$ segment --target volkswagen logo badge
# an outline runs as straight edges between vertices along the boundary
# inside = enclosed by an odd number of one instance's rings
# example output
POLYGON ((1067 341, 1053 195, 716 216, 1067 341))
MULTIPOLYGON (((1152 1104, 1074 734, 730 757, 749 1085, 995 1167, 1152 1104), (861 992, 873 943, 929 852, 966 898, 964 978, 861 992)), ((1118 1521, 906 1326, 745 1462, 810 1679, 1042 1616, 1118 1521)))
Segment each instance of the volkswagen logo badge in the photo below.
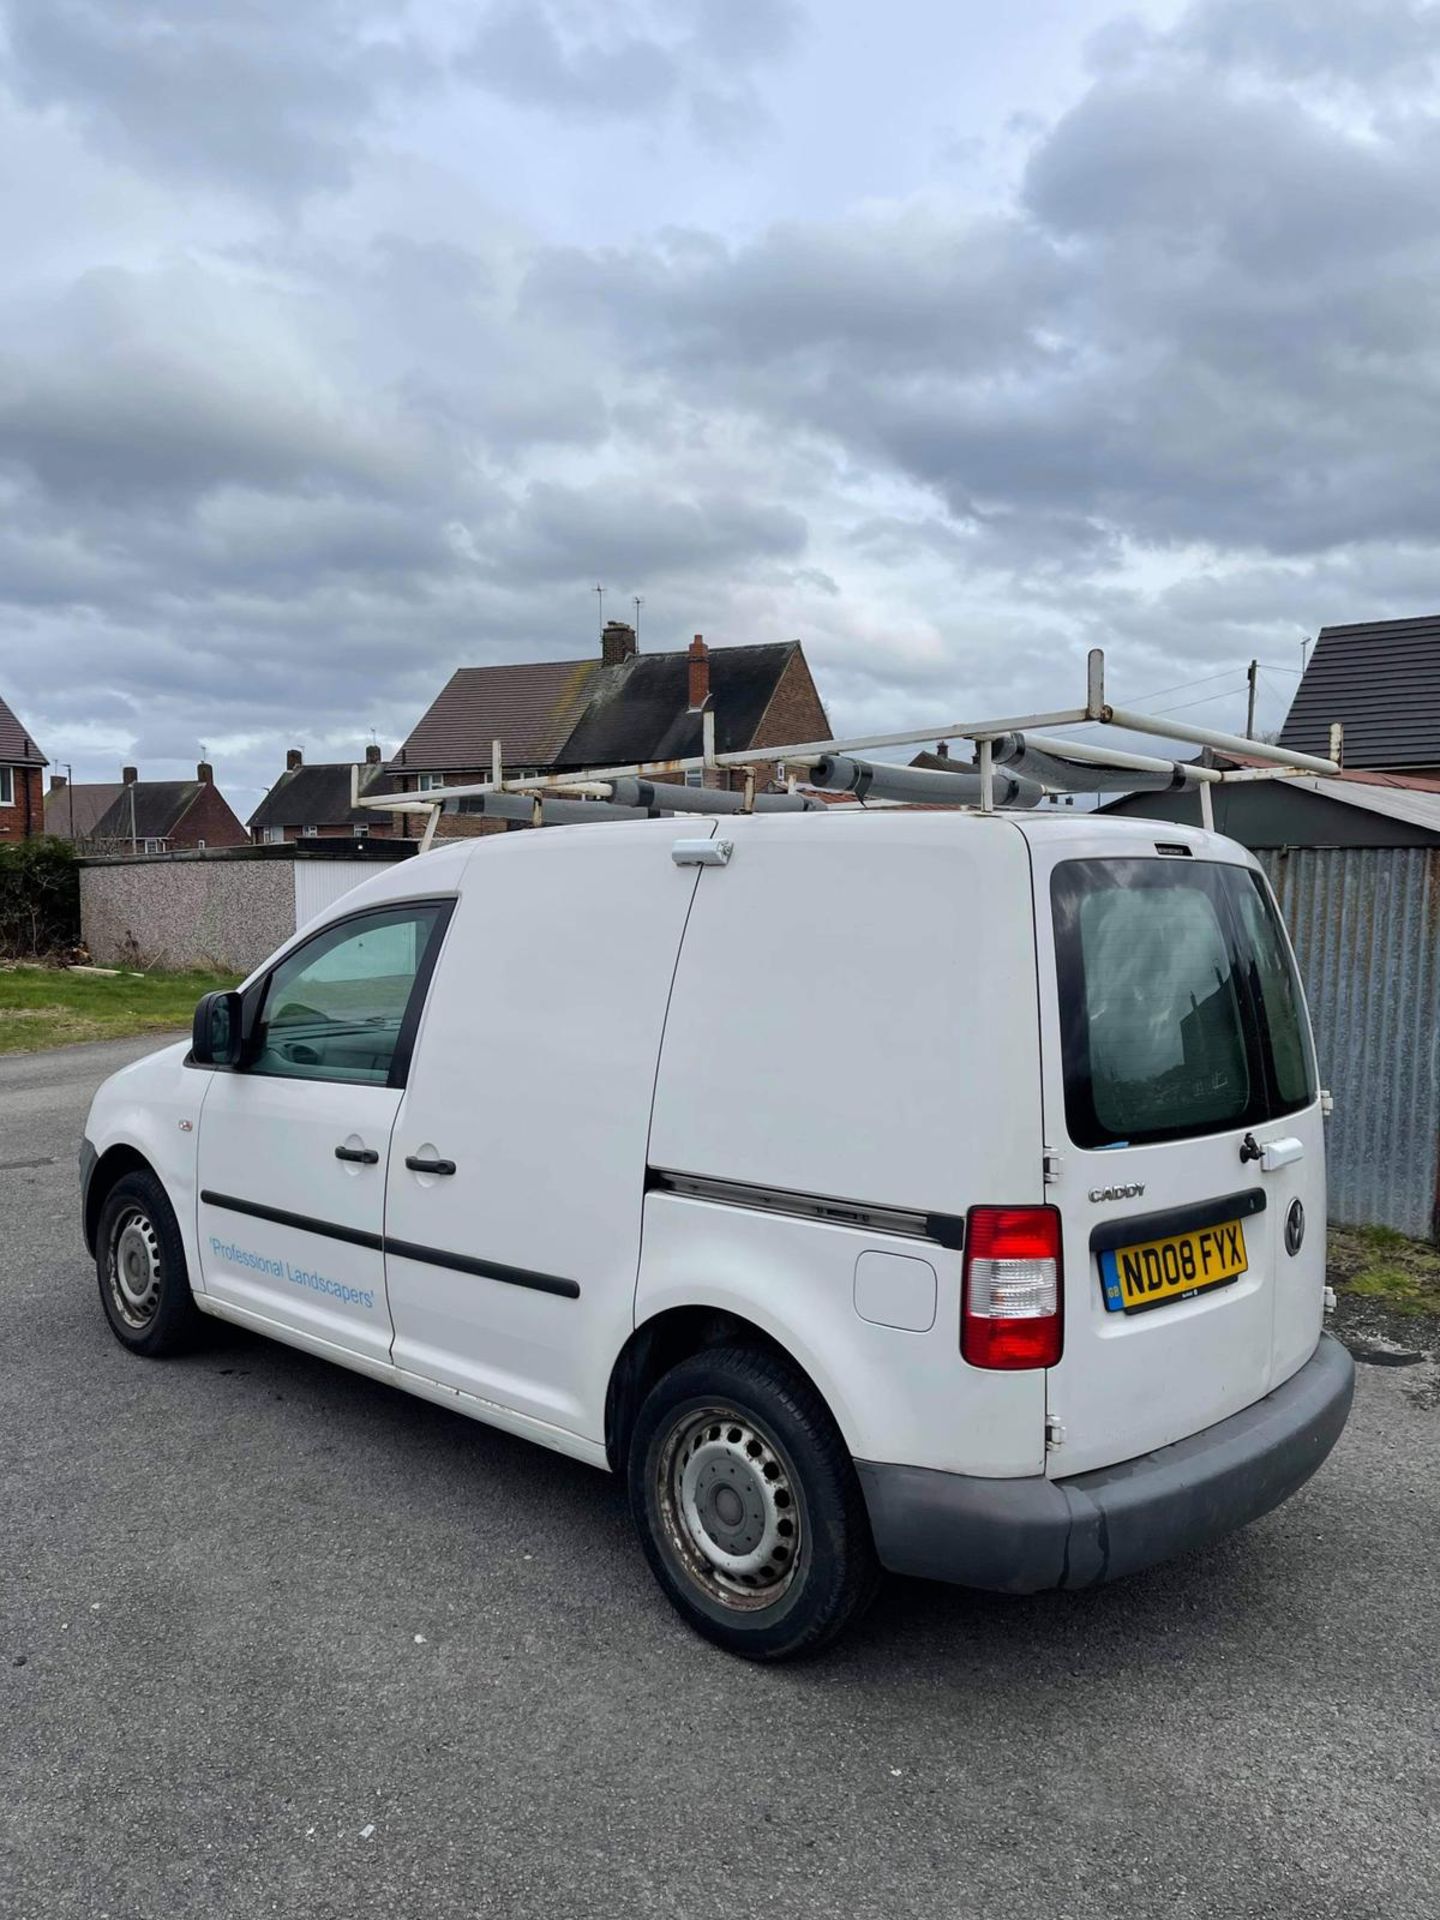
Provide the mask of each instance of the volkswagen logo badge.
POLYGON ((1298 1254, 1304 1239, 1305 1225, 1305 1213, 1301 1202, 1298 1198, 1292 1201, 1287 1213, 1284 1234, 1286 1250, 1292 1256, 1298 1254))

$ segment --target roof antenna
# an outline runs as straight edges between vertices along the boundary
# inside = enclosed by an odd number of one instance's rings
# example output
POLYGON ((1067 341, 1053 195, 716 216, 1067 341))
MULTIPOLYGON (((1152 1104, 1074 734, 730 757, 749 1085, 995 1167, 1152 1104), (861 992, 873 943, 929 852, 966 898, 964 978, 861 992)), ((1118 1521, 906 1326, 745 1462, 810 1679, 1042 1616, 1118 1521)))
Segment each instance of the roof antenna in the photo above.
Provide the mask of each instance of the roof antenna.
POLYGON ((636 595, 633 601, 635 609, 635 630, 637 649, 640 635, 640 622, 641 610, 644 604, 642 596, 636 595))
POLYGON ((603 636, 604 627, 603 602, 605 590, 602 585, 597 583, 593 590, 596 594, 599 606, 599 630, 603 636))

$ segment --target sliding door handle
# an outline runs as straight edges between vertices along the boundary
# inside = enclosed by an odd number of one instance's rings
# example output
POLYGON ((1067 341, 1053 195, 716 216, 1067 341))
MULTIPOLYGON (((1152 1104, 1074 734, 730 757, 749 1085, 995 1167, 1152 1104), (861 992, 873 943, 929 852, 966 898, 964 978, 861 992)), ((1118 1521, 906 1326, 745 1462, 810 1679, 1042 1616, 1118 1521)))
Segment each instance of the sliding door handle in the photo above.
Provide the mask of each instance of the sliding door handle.
POLYGON ((406 1157, 405 1164, 407 1169, 419 1173, 449 1176, 455 1174, 457 1170, 456 1163, 449 1159, 423 1157, 411 1155, 406 1157))
POLYGON ((368 1165, 378 1164, 380 1156, 377 1150, 366 1148, 357 1148, 341 1145, 335 1148, 335 1157, 342 1161, 368 1165))

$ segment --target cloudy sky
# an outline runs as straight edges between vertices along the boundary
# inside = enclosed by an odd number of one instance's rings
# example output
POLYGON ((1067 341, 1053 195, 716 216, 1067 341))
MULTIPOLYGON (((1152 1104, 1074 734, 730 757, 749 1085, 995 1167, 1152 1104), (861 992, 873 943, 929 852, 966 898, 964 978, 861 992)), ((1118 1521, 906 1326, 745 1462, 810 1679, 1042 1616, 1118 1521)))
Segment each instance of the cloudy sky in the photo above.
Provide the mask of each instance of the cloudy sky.
POLYGON ((421 0, 0 0, 0 692, 76 778, 180 774, 206 749, 243 814, 298 742, 311 757, 351 758, 374 733, 392 749, 455 665, 592 652, 600 581, 612 616, 643 596, 642 646, 802 637, 837 728, 892 727, 1078 699, 1086 647, 1104 643, 1116 696, 1238 727, 1246 660, 1262 658, 1261 722, 1279 723, 1307 636, 1328 620, 1435 611, 1440 602, 1439 9, 1416 0, 1211 0, 1132 7, 1073 0, 421 0))

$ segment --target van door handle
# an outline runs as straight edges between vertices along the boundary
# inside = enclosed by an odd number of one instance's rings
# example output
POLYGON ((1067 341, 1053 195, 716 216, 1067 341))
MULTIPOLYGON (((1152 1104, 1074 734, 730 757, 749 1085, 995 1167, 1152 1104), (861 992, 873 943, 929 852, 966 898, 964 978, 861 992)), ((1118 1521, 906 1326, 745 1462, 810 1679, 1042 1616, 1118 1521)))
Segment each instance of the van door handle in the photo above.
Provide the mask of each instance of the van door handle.
POLYGON ((1284 1137, 1264 1143, 1261 1156, 1261 1169, 1265 1172, 1275 1171, 1299 1161, 1304 1157, 1304 1144, 1299 1138, 1284 1137))
POLYGON ((335 1147, 335 1157, 342 1161, 370 1165, 378 1164, 380 1155, 377 1150, 366 1148, 353 1148, 343 1145, 335 1147))
POLYGON ((457 1170, 456 1163, 449 1159, 420 1157, 412 1155, 406 1157, 405 1164, 407 1169, 420 1173, 449 1176, 455 1174, 457 1170))

